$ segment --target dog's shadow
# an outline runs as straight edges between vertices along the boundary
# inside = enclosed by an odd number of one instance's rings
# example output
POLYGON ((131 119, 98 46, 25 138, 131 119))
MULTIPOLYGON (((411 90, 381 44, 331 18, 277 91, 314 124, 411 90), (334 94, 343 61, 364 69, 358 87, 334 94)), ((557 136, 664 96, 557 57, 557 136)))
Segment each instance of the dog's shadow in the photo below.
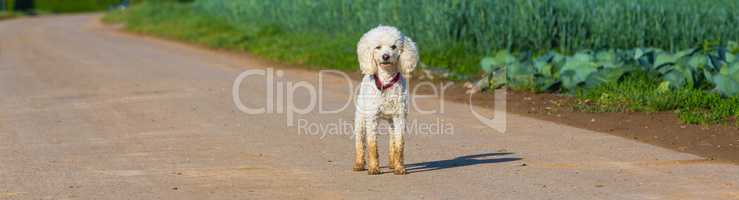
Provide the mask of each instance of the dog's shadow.
POLYGON ((512 155, 514 153, 484 153, 486 154, 481 154, 462 156, 451 159, 445 160, 441 160, 424 162, 409 164, 406 165, 406 169, 408 173, 413 173, 446 169, 452 168, 486 164, 508 162, 522 160, 521 158, 515 157, 497 157, 500 156, 512 155))

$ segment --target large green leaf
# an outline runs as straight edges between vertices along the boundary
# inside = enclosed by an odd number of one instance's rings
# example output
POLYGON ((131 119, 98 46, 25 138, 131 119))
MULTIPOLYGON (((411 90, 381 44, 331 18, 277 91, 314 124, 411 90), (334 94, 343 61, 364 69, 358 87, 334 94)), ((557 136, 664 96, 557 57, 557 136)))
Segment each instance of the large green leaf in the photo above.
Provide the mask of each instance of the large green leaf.
POLYGON ((739 81, 732 79, 732 77, 726 75, 720 74, 716 74, 718 75, 714 75, 712 79, 715 86, 717 86, 713 89, 715 90, 724 96, 736 96, 739 92, 739 81))
POLYGON ((589 54, 591 53, 587 52, 579 52, 567 59, 567 62, 573 61, 584 62, 592 62, 594 61, 594 57, 589 54))
POLYGON ((481 69, 486 73, 492 73, 494 69, 494 59, 491 57, 486 57, 482 59, 480 63, 481 69))
POLYGON ((500 69, 517 61, 516 57, 512 55, 509 51, 499 51, 492 57, 486 57, 482 59, 480 65, 482 70, 486 73, 492 73, 500 69))
POLYGON ((722 48, 718 48, 715 52, 712 52, 708 54, 709 61, 708 64, 709 70, 714 71, 714 72, 720 70, 723 66, 727 64, 727 58, 731 57, 733 57, 733 55, 727 57, 728 51, 727 53, 727 49, 722 48))
POLYGON ((533 64, 536 69, 538 74, 545 77, 552 78, 557 78, 559 73, 557 66, 560 66, 564 59, 563 56, 555 52, 549 52, 542 56, 535 59, 533 64))
POLYGON ((608 51, 600 51, 595 54, 595 60, 598 62, 602 62, 613 63, 617 61, 617 56, 615 51, 614 50, 610 50, 608 51))
POLYGON ((625 66, 624 65, 623 61, 619 59, 619 57, 618 53, 613 50, 609 50, 611 51, 601 51, 596 53, 595 56, 596 63, 600 66, 607 68, 619 68, 623 66, 625 66))
POLYGON ((677 70, 672 70, 662 75, 662 79, 669 83, 669 87, 673 89, 682 87, 688 84, 689 80, 693 80, 689 78, 688 78, 685 73, 682 72, 677 70))
POLYGON ((678 52, 673 55, 679 59, 686 57, 695 55, 699 50, 700 49, 696 49, 690 48, 692 49, 688 49, 681 51, 678 52))
POLYGON ((492 59, 494 65, 506 65, 511 64, 517 62, 517 61, 516 57, 512 55, 509 51, 500 51, 493 57, 493 61, 492 59))
POLYGON ((584 87, 587 88, 593 88, 605 83, 616 82, 627 72, 631 70, 627 67, 623 67, 621 68, 603 68, 597 71, 590 74, 586 79, 584 87))
POLYGON ((703 65, 705 65, 705 56, 700 55, 694 56, 698 49, 687 49, 673 54, 662 52, 657 53, 653 66, 653 70, 657 72, 661 77, 672 89, 684 87, 695 87, 696 74, 700 74, 703 65))
POLYGON ((736 61, 737 61, 736 58, 737 57, 733 54, 728 53, 726 54, 725 55, 726 59, 724 60, 728 63, 732 63, 736 61))
POLYGON ((735 80, 739 81, 739 61, 735 61, 730 65, 728 66, 729 76, 730 76, 735 80))
POLYGON ((654 65, 658 51, 654 49, 636 49, 634 54, 635 54, 634 58, 636 61, 635 63, 642 67, 642 69, 646 71, 651 71, 654 66, 654 65))
POLYGON ((667 65, 671 65, 675 63, 676 63, 679 58, 677 55, 668 53, 666 52, 661 52, 656 54, 655 60, 652 66, 651 67, 652 70, 659 70, 659 68, 664 66, 667 65))
POLYGON ((692 77, 693 82, 688 84, 694 87, 704 84, 702 80, 706 80, 710 82, 713 72, 709 69, 705 67, 708 65, 708 58, 706 55, 700 54, 696 52, 690 56, 686 56, 679 61, 679 65, 682 65, 686 70, 690 70, 690 73, 692 77))
POLYGON ((730 65, 722 65, 721 69, 720 69, 719 73, 713 75, 712 81, 715 86, 714 90, 718 91, 720 93, 725 96, 734 96, 739 95, 739 62, 735 62, 730 65))
POLYGON ((708 60, 708 59, 706 56, 702 55, 693 55, 695 56, 690 56, 683 59, 684 64, 693 69, 698 70, 703 69, 706 64, 707 64, 708 60))
POLYGON ((633 54, 633 55, 632 59, 637 60, 643 57, 646 53, 645 49, 637 48, 638 49, 634 49, 633 54))
POLYGON ((665 65, 659 68, 658 71, 660 74, 662 79, 669 82, 669 86, 674 89, 676 88, 680 88, 685 86, 689 87, 693 87, 695 84, 695 78, 694 74, 700 73, 700 69, 691 67, 691 66, 684 62, 674 63, 669 65, 665 65))
POLYGON ((534 76, 536 69, 531 65, 522 64, 516 62, 508 65, 507 70, 507 82, 511 87, 515 87, 519 88, 533 86, 534 84, 534 76))
POLYGON ((592 62, 590 56, 583 53, 579 53, 574 56, 568 59, 560 70, 560 75, 562 83, 562 87, 568 90, 573 90, 580 84, 586 81, 588 77, 592 73, 596 72, 598 65, 592 62))

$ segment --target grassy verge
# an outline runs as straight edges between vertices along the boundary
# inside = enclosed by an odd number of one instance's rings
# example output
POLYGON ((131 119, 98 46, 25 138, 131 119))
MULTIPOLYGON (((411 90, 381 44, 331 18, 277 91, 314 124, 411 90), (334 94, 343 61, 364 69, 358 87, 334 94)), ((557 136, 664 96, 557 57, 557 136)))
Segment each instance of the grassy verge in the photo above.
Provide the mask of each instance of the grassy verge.
POLYGON ((239 29, 222 19, 193 11, 191 4, 161 3, 144 2, 127 10, 113 12, 103 18, 104 22, 125 24, 128 31, 151 34, 162 37, 185 41, 214 48, 241 51, 248 51, 256 55, 283 62, 310 66, 316 68, 328 68, 344 70, 354 70, 356 65, 354 45, 355 36, 346 36, 328 37, 324 35, 309 33, 293 33, 283 31, 279 28, 271 26, 252 26, 247 30, 239 29))
MULTIPOLYGON (((303 65, 313 68, 326 68, 344 70, 355 70, 357 66, 355 45, 362 32, 348 33, 335 33, 317 29, 298 31, 291 31, 278 25, 245 21, 241 21, 237 25, 223 17, 202 12, 195 4, 189 3, 154 2, 148 1, 121 12, 115 12, 106 16, 104 20, 109 22, 124 23, 129 31, 153 34, 159 36, 192 42, 214 48, 247 51, 256 55, 286 63, 303 65)), ((469 67, 449 68, 461 74, 475 74, 479 71, 478 65, 481 54, 469 53, 468 46, 461 43, 442 50, 424 49, 422 57, 425 64, 436 66, 467 66, 469 67)))
POLYGON ((162 37, 186 41, 208 46, 209 47, 236 50, 243 50, 245 46, 245 35, 226 23, 211 19, 210 17, 193 13, 186 5, 174 4, 161 4, 145 3, 140 6, 137 6, 127 10, 116 11, 106 15, 103 19, 104 22, 113 23, 122 23, 126 25, 126 29, 135 32, 151 34, 162 37))
POLYGON ((4 12, 0 11, 0 20, 3 20, 13 18, 15 17, 15 15, 7 12, 4 12))
POLYGON ((110 6, 122 2, 119 0, 34 0, 33 3, 34 9, 41 12, 58 13, 65 13, 86 12, 104 10, 108 9, 110 6))
POLYGON ((658 79, 646 73, 634 73, 626 76, 624 80, 616 83, 607 83, 592 89, 578 91, 576 95, 578 102, 574 107, 579 110, 589 112, 645 112, 674 111, 683 122, 691 124, 722 124, 733 123, 739 125, 737 118, 739 114, 739 97, 722 98, 719 94, 697 89, 690 89, 686 88, 675 90, 671 90, 660 87, 658 79))

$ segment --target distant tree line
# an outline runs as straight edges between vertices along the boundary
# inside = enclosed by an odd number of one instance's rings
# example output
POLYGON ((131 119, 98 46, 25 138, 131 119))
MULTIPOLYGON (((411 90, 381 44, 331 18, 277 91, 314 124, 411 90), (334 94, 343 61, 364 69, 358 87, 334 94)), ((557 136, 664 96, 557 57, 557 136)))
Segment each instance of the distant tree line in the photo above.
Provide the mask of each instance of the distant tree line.
POLYGON ((34 0, 14 0, 14 7, 13 9, 17 11, 29 12, 33 10, 34 6, 34 0))

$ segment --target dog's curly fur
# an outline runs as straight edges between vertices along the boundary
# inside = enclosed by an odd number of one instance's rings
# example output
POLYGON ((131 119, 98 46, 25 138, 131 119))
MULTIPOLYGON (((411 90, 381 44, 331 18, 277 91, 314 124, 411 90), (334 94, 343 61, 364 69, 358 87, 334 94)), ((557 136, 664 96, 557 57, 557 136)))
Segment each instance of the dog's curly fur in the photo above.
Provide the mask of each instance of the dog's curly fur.
POLYGON ((357 45, 358 58, 361 70, 364 75, 356 101, 355 124, 354 128, 356 155, 354 170, 361 171, 365 169, 365 146, 368 151, 368 174, 372 175, 380 173, 378 158, 376 137, 378 133, 378 124, 380 120, 388 120, 392 125, 390 133, 389 167, 394 170, 395 174, 401 175, 406 173, 403 160, 404 144, 403 136, 406 131, 406 117, 408 110, 408 87, 407 78, 417 65, 419 57, 416 45, 411 39, 400 32, 397 28, 381 25, 364 34, 357 45), (383 83, 388 83, 398 72, 402 75, 396 84, 382 91, 375 86, 375 76, 383 83))

